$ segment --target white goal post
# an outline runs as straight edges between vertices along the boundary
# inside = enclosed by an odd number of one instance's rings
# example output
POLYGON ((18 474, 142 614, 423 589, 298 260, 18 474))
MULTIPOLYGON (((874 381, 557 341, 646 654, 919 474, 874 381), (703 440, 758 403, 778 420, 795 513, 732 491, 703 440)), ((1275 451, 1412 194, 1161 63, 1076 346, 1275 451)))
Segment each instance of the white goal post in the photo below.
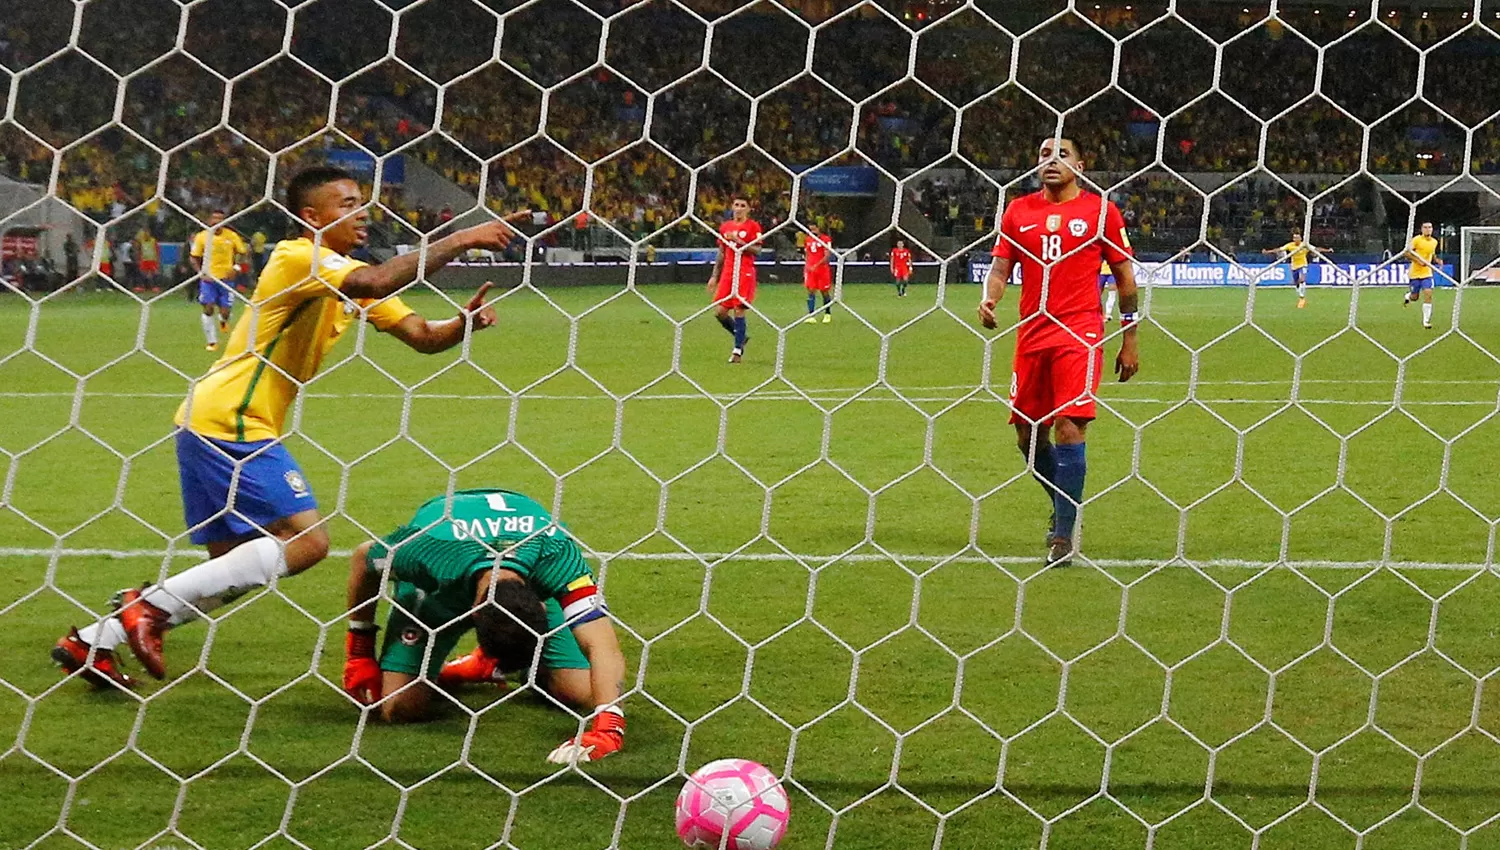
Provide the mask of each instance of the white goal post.
POLYGON ((1500 226, 1469 226, 1460 228, 1461 250, 1456 284, 1481 286, 1500 284, 1500 226))

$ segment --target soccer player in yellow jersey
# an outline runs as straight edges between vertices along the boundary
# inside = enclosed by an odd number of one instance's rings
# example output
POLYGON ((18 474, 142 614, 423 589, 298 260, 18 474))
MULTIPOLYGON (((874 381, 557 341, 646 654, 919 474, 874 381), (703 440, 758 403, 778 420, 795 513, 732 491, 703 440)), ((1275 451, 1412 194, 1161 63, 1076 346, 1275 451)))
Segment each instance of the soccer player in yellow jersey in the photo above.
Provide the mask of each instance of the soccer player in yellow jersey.
POLYGON ((1432 299, 1435 280, 1434 269, 1438 261, 1435 255, 1438 243, 1433 236, 1433 223, 1424 221, 1420 226, 1420 234, 1412 238, 1411 243, 1405 252, 1405 257, 1411 261, 1409 277, 1410 289, 1404 296, 1403 307, 1420 298, 1422 302, 1422 320, 1424 329, 1432 329, 1431 319, 1433 310, 1432 299))
MULTIPOLYGON (((176 415, 176 447, 185 518, 193 544, 206 545, 210 559, 145 589, 120 591, 117 615, 82 630, 72 630, 55 645, 51 656, 70 673, 81 670, 89 681, 128 687, 134 683, 117 670, 113 649, 124 640, 149 674, 160 679, 166 674, 161 649, 163 632, 247 591, 310 568, 326 556, 330 542, 310 486, 281 440, 285 417, 302 384, 315 375, 324 356, 357 318, 367 321, 421 353, 438 353, 461 343, 468 334, 494 325, 495 309, 483 305, 484 286, 458 318, 429 322, 394 295, 419 275, 420 252, 412 252, 372 267, 347 255, 365 241, 368 214, 357 181, 343 170, 316 166, 297 175, 287 188, 287 205, 304 223, 303 237, 278 243, 218 362, 195 383, 176 415)), ((504 221, 492 221, 457 232, 428 246, 425 273, 432 273, 469 249, 501 250, 516 234, 504 221)))
POLYGON ((248 252, 245 242, 235 230, 220 226, 226 216, 223 210, 215 209, 209 215, 209 229, 198 233, 192 240, 189 257, 194 270, 200 274, 198 302, 202 307, 201 323, 205 337, 207 350, 214 351, 218 346, 218 331, 229 331, 229 321, 233 299, 230 284, 248 252), (217 329, 214 322, 215 306, 220 314, 217 329))
MULTIPOLYGON (((1099 284, 1105 295, 1103 311, 1103 315, 1106 322, 1110 321, 1117 298, 1117 282, 1112 269, 1107 261, 1101 263, 1099 275, 1099 284)), ((1121 247, 1128 250, 1130 246, 1128 235, 1121 231, 1121 235, 1123 243, 1121 247)))
POLYGON ((1304 240, 1300 231, 1293 230, 1288 243, 1276 248, 1262 250, 1262 254, 1282 254, 1289 260, 1293 282, 1296 287, 1298 299, 1297 308, 1306 308, 1306 281, 1309 252, 1332 253, 1331 249, 1317 248, 1304 240))

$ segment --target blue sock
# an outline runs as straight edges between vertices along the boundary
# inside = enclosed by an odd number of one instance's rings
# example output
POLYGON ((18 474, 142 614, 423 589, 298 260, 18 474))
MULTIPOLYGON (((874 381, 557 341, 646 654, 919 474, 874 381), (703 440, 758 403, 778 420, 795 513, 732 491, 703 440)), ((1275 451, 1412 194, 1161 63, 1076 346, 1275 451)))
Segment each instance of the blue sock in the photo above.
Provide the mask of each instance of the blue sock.
MULTIPOLYGON (((1053 445, 1049 442, 1038 442, 1035 451, 1034 470, 1033 475, 1043 488, 1049 500, 1053 499, 1055 492, 1051 485, 1054 481, 1056 472, 1056 459, 1053 445)), ((1030 454, 1029 447, 1023 447, 1021 451, 1023 458, 1030 461, 1030 454)))
POLYGON ((810 314, 814 312, 816 305, 816 295, 810 291, 807 296, 807 312, 810 314))
POLYGON ((1078 510, 1077 504, 1083 500, 1086 472, 1086 443, 1055 445, 1054 450, 1056 465, 1053 481, 1061 492, 1053 496, 1057 520, 1054 536, 1072 538, 1078 510))
POLYGON ((826 293, 822 296, 823 308, 823 312, 826 314, 831 314, 831 308, 830 297, 826 293))
POLYGON ((747 321, 746 317, 734 317, 733 322, 734 344, 735 348, 743 350, 747 339, 747 321))

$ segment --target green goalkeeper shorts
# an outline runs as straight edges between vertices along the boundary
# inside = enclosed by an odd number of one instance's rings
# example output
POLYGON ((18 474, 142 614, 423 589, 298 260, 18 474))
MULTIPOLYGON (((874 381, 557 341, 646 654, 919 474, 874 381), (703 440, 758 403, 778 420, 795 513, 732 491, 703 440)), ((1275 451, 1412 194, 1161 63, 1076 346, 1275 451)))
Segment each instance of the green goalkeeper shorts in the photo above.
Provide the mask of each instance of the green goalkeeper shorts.
MULTIPOLYGON (((428 599, 420 589, 406 581, 395 584, 395 600, 401 607, 393 607, 388 617, 380 657, 381 670, 417 676, 425 668, 427 677, 434 680, 464 634, 473 628, 467 618, 453 621, 465 611, 453 611, 428 599), (407 612, 415 614, 414 620, 407 612)), ((590 665, 570 628, 560 628, 565 621, 558 601, 548 598, 544 603, 550 635, 544 641, 540 662, 543 669, 588 669, 590 665)))

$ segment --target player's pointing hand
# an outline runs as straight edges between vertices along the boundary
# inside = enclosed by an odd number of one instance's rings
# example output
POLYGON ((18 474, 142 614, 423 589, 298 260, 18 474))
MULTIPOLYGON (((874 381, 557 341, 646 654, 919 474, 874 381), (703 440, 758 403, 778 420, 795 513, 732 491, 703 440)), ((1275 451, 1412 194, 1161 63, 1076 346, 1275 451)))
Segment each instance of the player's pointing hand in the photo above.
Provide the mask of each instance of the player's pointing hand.
POLYGON ((497 314, 493 306, 487 306, 484 299, 486 294, 493 286, 492 282, 486 281, 469 301, 465 308, 465 313, 469 318, 470 327, 475 331, 484 329, 495 325, 498 320, 497 314))
MULTIPOLYGON (((490 221, 464 229, 461 233, 464 238, 464 243, 469 249, 500 250, 506 247, 512 239, 518 235, 517 231, 508 223, 512 217, 521 214, 516 212, 504 220, 490 221)), ((530 212, 526 210, 525 215, 529 217, 530 212)))

